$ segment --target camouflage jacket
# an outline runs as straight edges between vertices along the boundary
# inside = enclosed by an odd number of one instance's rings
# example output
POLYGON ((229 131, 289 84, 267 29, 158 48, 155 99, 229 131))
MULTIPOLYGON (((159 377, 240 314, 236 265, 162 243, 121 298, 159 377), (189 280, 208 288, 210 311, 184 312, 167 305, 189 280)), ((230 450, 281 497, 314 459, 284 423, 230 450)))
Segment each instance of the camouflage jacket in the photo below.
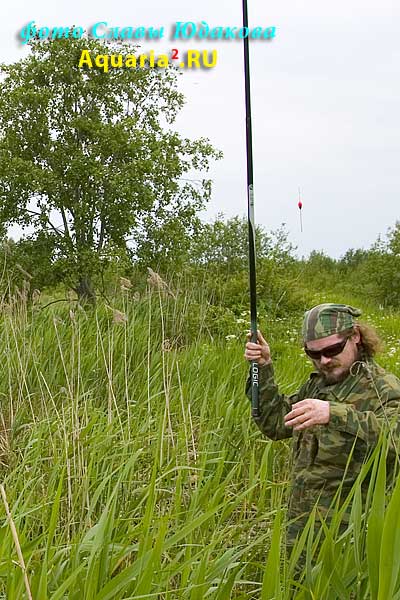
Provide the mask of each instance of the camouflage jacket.
MULTIPOLYGON (((310 512, 317 500, 322 513, 328 509, 340 483, 342 483, 342 498, 347 495, 356 479, 365 458, 377 443, 381 430, 390 426, 389 447, 389 461, 394 462, 397 451, 395 446, 400 436, 400 380, 392 374, 386 372, 373 361, 354 363, 350 373, 344 381, 336 384, 326 385, 320 374, 315 371, 297 393, 289 396, 280 393, 274 377, 272 364, 259 367, 259 378, 260 417, 256 424, 269 439, 276 440, 293 437, 292 450, 293 461, 289 515, 288 542, 290 543, 304 526, 310 512), (316 398, 330 402, 330 422, 326 425, 320 425, 298 432, 285 426, 284 417, 291 409, 291 404, 307 398, 316 398)), ((246 386, 246 393, 251 399, 250 378, 246 386)))

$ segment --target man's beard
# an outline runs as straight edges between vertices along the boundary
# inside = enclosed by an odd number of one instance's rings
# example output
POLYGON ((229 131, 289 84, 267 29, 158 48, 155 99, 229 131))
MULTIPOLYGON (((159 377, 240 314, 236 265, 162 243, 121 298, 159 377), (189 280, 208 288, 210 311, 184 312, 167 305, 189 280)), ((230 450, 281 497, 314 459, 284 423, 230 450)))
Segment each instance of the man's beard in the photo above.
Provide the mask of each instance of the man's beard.
POLYGON ((342 370, 340 363, 336 364, 334 363, 324 367, 319 366, 318 370, 323 378, 325 383, 329 385, 332 384, 338 383, 344 380, 349 374, 350 368, 342 370), (337 373, 337 369, 341 370, 337 373))
POLYGON ((345 370, 338 373, 333 372, 337 369, 328 368, 330 369, 323 368, 325 369, 320 369, 320 374, 321 374, 323 378, 325 383, 329 385, 332 384, 338 383, 344 380, 348 375, 350 371, 350 369, 345 370))
POLYGON ((347 368, 343 368, 339 359, 337 362, 335 360, 328 366, 315 365, 320 374, 323 378, 325 383, 329 385, 341 382, 346 379, 350 372, 353 365, 355 361, 361 360, 361 354, 358 348, 353 358, 352 364, 347 368), (339 368, 339 373, 333 373, 339 368))

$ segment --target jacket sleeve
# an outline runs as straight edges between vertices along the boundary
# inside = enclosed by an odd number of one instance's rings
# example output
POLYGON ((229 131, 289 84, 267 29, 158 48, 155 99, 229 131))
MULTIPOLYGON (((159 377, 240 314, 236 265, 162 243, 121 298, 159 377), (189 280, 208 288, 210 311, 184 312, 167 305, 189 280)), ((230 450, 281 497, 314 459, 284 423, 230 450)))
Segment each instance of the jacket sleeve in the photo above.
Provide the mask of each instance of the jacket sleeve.
POLYGON ((382 431, 390 431, 389 440, 389 448, 391 452, 395 452, 400 438, 400 386, 398 383, 390 387, 384 381, 383 385, 376 385, 377 403, 375 410, 363 411, 359 411, 350 403, 343 403, 333 402, 330 406, 330 420, 327 427, 338 431, 343 431, 360 439, 366 443, 368 447, 373 448, 377 443, 380 435, 382 431))
MULTIPOLYGON (((284 426, 284 417, 291 409, 291 405, 298 400, 298 394, 288 396, 279 393, 279 390, 274 378, 274 372, 272 363, 259 367, 259 393, 260 417, 255 421, 262 433, 272 440, 280 440, 286 438, 292 437, 292 428, 284 426)), ((249 375, 246 384, 246 394, 251 401, 251 380, 249 375)))

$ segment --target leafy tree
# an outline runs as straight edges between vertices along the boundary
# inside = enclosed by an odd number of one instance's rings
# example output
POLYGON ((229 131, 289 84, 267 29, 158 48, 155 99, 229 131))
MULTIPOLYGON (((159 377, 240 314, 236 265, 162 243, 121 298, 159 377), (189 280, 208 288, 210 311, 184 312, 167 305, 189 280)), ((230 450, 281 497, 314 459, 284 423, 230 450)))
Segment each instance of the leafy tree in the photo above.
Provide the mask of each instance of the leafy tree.
POLYGON ((395 226, 389 229, 387 234, 388 242, 388 248, 390 252, 397 256, 400 256, 400 222, 396 220, 395 226))
POLYGON ((142 235, 137 237, 134 244, 130 245, 129 252, 133 263, 140 266, 148 266, 165 273, 170 270, 175 271, 187 265, 190 261, 193 239, 197 237, 202 229, 202 223, 196 215, 196 207, 187 203, 186 209, 174 212, 172 204, 167 211, 159 211, 158 215, 153 212, 142 216, 142 235))
POLYGON ((395 226, 389 229, 384 239, 380 235, 369 251, 368 259, 361 265, 357 275, 363 284, 363 291, 369 298, 374 300, 384 306, 390 306, 398 308, 400 301, 400 223, 396 222, 395 226))
POLYGON ((3 249, 8 280, 12 275, 13 283, 20 286, 24 278, 24 272, 28 274, 31 287, 41 289, 45 287, 55 286, 61 281, 61 277, 54 264, 55 245, 56 241, 55 237, 39 232, 38 235, 29 236, 22 238, 16 242, 10 239, 3 244, 3 249))
POLYGON ((147 236, 142 227, 158 227, 166 220, 172 206, 175 220, 184 217, 183 222, 190 228, 192 219, 210 197, 210 181, 204 180, 195 185, 185 175, 194 169, 207 170, 210 159, 220 156, 205 139, 191 141, 166 128, 172 124, 185 99, 177 88, 177 71, 173 68, 115 68, 106 73, 98 68, 79 68, 78 63, 83 49, 89 50, 92 57, 101 54, 127 54, 133 50, 122 43, 102 43, 92 40, 61 39, 52 41, 33 40, 29 57, 10 65, 1 65, 3 78, 0 84, 0 223, 33 226, 36 234, 51 236, 58 265, 63 265, 64 278, 82 298, 94 300, 94 278, 108 246, 124 248, 129 237, 137 241, 139 236, 147 236))
POLYGON ((356 268, 364 262, 367 261, 370 254, 370 251, 362 249, 352 249, 347 250, 345 254, 340 258, 339 265, 341 269, 345 271, 350 270, 351 271, 356 268))
MULTIPOLYGON (((201 288, 216 305, 221 304, 230 309, 237 315, 248 308, 249 299, 248 244, 248 223, 246 218, 234 217, 226 220, 220 213, 212 223, 200 223, 198 229, 193 233, 187 257, 187 264, 196 281, 201 281, 201 288)), ((278 306, 285 311, 291 301, 292 289, 286 294, 287 289, 292 287, 293 274, 296 263, 293 253, 295 249, 288 240, 288 234, 283 225, 275 231, 268 232, 260 224, 256 228, 257 279, 258 306, 275 314, 278 306)))
POLYGON ((349 249, 338 263, 339 270, 336 275, 341 288, 362 297, 367 301, 378 303, 383 306, 398 307, 400 302, 400 224, 396 223, 394 227, 390 228, 384 237, 379 236, 369 249, 349 249))
MULTIPOLYGON (((203 224, 198 229, 191 246, 190 258, 192 262, 209 266, 225 266, 228 270, 247 269, 248 263, 248 222, 246 218, 235 217, 225 220, 223 215, 219 214, 213 222, 203 224)), ((275 260, 279 262, 292 261, 294 248, 288 240, 288 234, 283 225, 277 230, 269 233, 262 227, 257 224, 255 233, 256 249, 256 255, 259 262, 263 259, 275 260)))

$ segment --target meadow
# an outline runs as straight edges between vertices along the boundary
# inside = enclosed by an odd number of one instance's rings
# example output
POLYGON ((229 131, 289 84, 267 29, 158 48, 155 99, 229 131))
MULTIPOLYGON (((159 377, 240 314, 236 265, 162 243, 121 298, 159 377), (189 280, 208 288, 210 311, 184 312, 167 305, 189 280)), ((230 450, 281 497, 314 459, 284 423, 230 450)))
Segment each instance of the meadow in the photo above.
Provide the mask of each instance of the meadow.
MULTIPOLYGON (((75 301, 46 304, 43 298, 33 303, 23 293, 3 301, 0 320, 0 347, 2 370, 0 381, 1 413, 0 460, 0 598, 47 600, 97 600, 153 598, 195 600, 317 598, 400 598, 400 535, 397 525, 400 506, 400 489, 397 485, 389 497, 385 494, 384 465, 377 452, 371 459, 372 481, 369 517, 362 516, 358 491, 354 490, 352 518, 348 532, 338 535, 335 521, 324 533, 325 541, 318 551, 309 534, 313 524, 312 517, 290 561, 285 556, 284 534, 290 451, 288 442, 273 443, 263 437, 252 421, 244 388, 248 367, 242 355, 249 315, 213 310, 200 288, 177 288, 171 293, 148 289, 139 295, 125 289, 109 304, 100 301, 96 308, 83 309, 75 301), (301 551, 308 555, 304 572, 294 582, 295 564, 301 551)), ((298 335, 302 313, 286 316, 260 314, 260 326, 272 344, 278 380, 284 392, 293 392, 312 369, 301 348, 298 335)), ((368 306, 365 313, 385 338, 386 349, 379 363, 400 374, 400 316, 368 306)))

